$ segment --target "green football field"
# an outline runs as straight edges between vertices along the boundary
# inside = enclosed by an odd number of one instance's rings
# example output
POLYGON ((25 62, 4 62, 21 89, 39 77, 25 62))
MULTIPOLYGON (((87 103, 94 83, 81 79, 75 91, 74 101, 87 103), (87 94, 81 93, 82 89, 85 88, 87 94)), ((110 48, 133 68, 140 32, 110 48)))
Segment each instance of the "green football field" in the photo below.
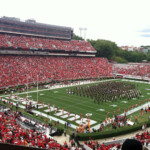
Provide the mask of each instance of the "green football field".
MULTIPOLYGON (((138 98, 129 100, 127 98, 125 99, 117 99, 117 101, 112 102, 100 102, 98 105, 97 101, 95 104, 93 99, 77 95, 68 94, 67 91, 67 89, 71 88, 72 90, 72 87, 63 88, 46 90, 42 89, 44 90, 40 92, 38 92, 38 99, 45 104, 49 104, 49 102, 51 106, 55 105, 55 108, 61 109, 64 108, 64 112, 65 111, 69 110, 70 113, 76 114, 80 116, 82 112, 84 118, 86 118, 86 114, 88 113, 92 114, 90 117, 90 119, 97 121, 98 124, 100 121, 104 121, 106 117, 106 115, 109 111, 108 117, 112 117, 113 115, 114 110, 116 115, 119 112, 117 111, 120 107, 120 114, 124 112, 124 108, 126 109, 130 106, 137 104, 139 105, 141 102, 142 100, 142 103, 146 103, 146 100, 150 98, 150 85, 148 84, 143 83, 139 83, 132 81, 134 82, 128 82, 136 85, 136 88, 142 92, 142 96, 140 96, 139 100, 138 98)), ((34 93, 29 93, 28 96, 32 99, 36 101, 37 99, 37 92, 32 92, 34 93)), ((42 108, 38 111, 44 112, 45 109, 49 109, 47 108, 42 108)), ((123 81, 117 80, 117 82, 126 82, 128 81, 123 81)), ((21 97, 25 97, 26 95, 24 94, 22 95, 19 96, 21 97)), ((81 86, 89 86, 92 84, 84 85, 81 86)), ((54 115, 54 111, 53 113, 52 111, 50 115, 54 115)), ((62 118, 60 118, 63 120, 66 120, 62 118)), ((76 124, 75 121, 74 124, 76 124)), ((97 84, 99 83, 94 83, 97 84)))

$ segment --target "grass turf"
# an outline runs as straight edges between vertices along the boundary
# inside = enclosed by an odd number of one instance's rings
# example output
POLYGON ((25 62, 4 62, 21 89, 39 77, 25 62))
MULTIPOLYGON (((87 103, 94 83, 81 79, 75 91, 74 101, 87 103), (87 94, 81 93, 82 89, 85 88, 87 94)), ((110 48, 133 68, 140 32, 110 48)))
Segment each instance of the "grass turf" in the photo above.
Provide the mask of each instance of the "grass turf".
MULTIPOLYGON (((90 116, 90 119, 92 119, 98 122, 103 121, 105 120, 107 112, 109 112, 108 118, 113 116, 113 111, 115 111, 115 114, 118 114, 117 110, 120 108, 120 112, 118 113, 123 113, 124 111, 124 107, 126 107, 126 110, 129 106, 133 105, 138 104, 142 101, 145 102, 145 100, 150 98, 150 95, 146 93, 150 93, 150 91, 144 89, 149 89, 150 87, 150 85, 143 83, 138 83, 133 81, 132 84, 136 84, 137 89, 139 89, 142 93, 143 97, 138 98, 140 99, 133 100, 121 99, 123 100, 118 99, 114 102, 105 102, 98 104, 99 103, 94 103, 94 100, 90 98, 68 94, 67 95, 66 89, 73 88, 71 87, 63 88, 50 90, 46 91, 42 91, 38 93, 39 100, 44 102, 46 104, 50 103, 51 106, 55 105, 55 107, 57 107, 60 109, 64 108, 65 111, 69 110, 70 112, 76 114, 81 115, 81 112, 86 119, 86 113, 92 113, 92 116, 90 116), (127 101, 127 103, 123 103, 123 101, 127 101), (103 110, 105 111, 99 111, 99 109, 103 110), (115 106, 117 107, 112 107, 115 106)), ((37 98, 37 93, 35 92, 27 94, 30 96, 32 96, 31 99, 36 100, 37 98)), ((41 108, 43 109, 39 109, 39 111, 42 111, 48 108, 41 108)), ((127 81, 122 81, 118 80, 117 82, 125 82, 127 81)), ((24 97, 27 95, 23 94, 25 95, 21 95, 19 96, 24 97)), ((52 112, 51 115, 54 115, 52 112)), ((82 86, 86 86, 88 85, 84 85, 82 86)))

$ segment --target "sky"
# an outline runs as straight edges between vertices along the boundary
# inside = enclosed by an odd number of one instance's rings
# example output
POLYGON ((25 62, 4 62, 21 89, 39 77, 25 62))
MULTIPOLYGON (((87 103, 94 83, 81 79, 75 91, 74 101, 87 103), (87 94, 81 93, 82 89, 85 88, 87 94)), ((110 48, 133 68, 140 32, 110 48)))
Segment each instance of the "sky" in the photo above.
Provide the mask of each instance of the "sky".
POLYGON ((150 45, 150 0, 0 0, 0 6, 1 4, 0 13, 0 17, 6 16, 9 17, 13 17, 20 18, 23 22, 27 19, 33 19, 37 21, 37 22, 55 25, 66 26, 73 28, 75 34, 81 36, 86 39, 94 39, 92 40, 102 39, 109 40, 115 42, 119 46, 126 46, 124 45, 133 46, 150 45), (79 30, 80 27, 83 30, 79 30))

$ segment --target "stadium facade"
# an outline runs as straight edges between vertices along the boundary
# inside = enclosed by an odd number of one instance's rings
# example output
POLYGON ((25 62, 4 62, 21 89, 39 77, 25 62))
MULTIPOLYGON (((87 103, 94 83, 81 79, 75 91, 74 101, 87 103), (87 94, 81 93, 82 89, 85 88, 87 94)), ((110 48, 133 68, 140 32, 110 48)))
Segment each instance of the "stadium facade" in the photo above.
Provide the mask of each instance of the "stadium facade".
POLYGON ((88 42, 84 41, 76 41, 72 40, 73 36, 73 29, 70 27, 51 25, 40 23, 39 23, 34 20, 29 19, 24 22, 17 18, 9 17, 3 17, 1 18, 0 19, 0 37, 1 41, 0 46, 0 54, 9 54, 30 55, 50 55, 54 56, 58 55, 65 56, 85 56, 89 57, 93 56, 94 57, 96 52, 92 46, 88 42), (25 50, 30 50, 31 51, 27 51, 25 50))
POLYGON ((53 80, 61 81, 82 79, 93 78, 99 78, 103 76, 112 76, 112 65, 108 63, 107 59, 103 58, 95 58, 96 51, 89 42, 85 41, 77 40, 72 40, 73 32, 72 28, 60 26, 50 25, 38 23, 34 20, 26 20, 24 23, 17 18, 3 17, 0 20, 0 48, 1 70, 1 77, 0 88, 9 87, 20 85, 25 85, 27 82, 27 75, 29 79, 29 83, 35 83, 37 79, 37 74, 39 77, 39 82, 45 82, 53 80))

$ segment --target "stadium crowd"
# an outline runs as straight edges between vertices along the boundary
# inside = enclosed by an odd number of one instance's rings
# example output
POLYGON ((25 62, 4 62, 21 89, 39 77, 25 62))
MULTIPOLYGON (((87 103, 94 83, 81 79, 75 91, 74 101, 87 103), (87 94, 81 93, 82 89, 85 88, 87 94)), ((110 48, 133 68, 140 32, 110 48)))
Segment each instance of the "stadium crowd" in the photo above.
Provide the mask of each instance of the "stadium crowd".
MULTIPOLYGON (((68 143, 65 141, 63 145, 60 144, 55 140, 47 136, 46 133, 41 130, 28 129, 21 125, 17 120, 22 120, 21 116, 21 112, 8 110, 10 111, 0 112, 0 142, 3 143, 7 143, 22 146, 20 145, 26 146, 33 147, 50 149, 69 150, 81 150, 85 148, 77 147, 75 145, 75 141, 73 140, 70 141, 70 143, 68 143)), ((108 143, 110 144, 104 143, 99 143, 98 141, 94 140, 92 140, 89 136, 89 140, 88 141, 84 141, 84 144, 88 146, 90 148, 94 150, 96 149, 99 150, 119 149, 121 149, 122 145, 122 143, 115 141, 115 138, 113 138, 112 142, 108 143)), ((144 145, 148 147, 148 146, 150 142, 150 132, 146 131, 143 131, 138 133, 134 136, 132 138, 137 140, 139 141, 144 145)))
POLYGON ((20 112, 6 111, 8 112, 0 112, 0 142, 2 143, 6 143, 18 145, 22 145, 32 147, 42 148, 51 149, 68 150, 71 148, 71 144, 67 144, 65 141, 63 145, 60 144, 55 140, 49 137, 47 137, 46 133, 41 130, 34 130, 28 129, 18 123, 17 120, 21 120, 20 112))
MULTIPOLYGON (((122 143, 116 141, 114 137, 111 142, 109 144, 105 143, 99 143, 98 141, 94 140, 92 140, 89 136, 89 140, 88 141, 84 141, 84 145, 85 144, 92 149, 95 150, 95 149, 100 150, 105 150, 114 149, 118 150, 116 149, 121 149, 122 145, 122 143)), ((132 139, 134 139, 138 141, 144 146, 148 147, 150 142, 150 132, 148 131, 143 131, 145 132, 140 132, 133 136, 132 139)))
POLYGON ((107 62, 107 59, 103 58, 88 58, 80 57, 82 58, 76 57, 62 57, 32 56, 5 56, 1 55, 0 58, 0 77, 1 75, 0 83, 0 87, 12 86, 19 85, 24 85, 28 82, 29 83, 33 83, 37 81, 37 74, 38 76, 38 82, 40 82, 52 80, 69 80, 85 78, 94 78, 106 76, 108 77, 112 75, 112 65, 107 62))
POLYGON ((73 51, 85 51, 83 52, 90 51, 94 51, 95 53, 95 50, 91 45, 89 42, 83 41, 72 40, 68 41, 64 40, 51 39, 45 38, 35 37, 20 35, 8 34, 4 34, 0 33, 0 48, 11 48, 15 49, 19 48, 27 50, 33 49, 37 50, 36 49, 58 50, 73 51))
POLYGON ((150 78, 150 65, 148 64, 144 64, 140 63, 142 64, 138 64, 134 65, 136 64, 130 65, 132 64, 127 65, 123 65, 119 66, 114 65, 114 72, 118 73, 119 74, 129 75, 138 76, 146 76, 150 78))
POLYGON ((88 141, 84 141, 84 144, 91 148, 93 150, 97 149, 98 150, 108 150, 113 148, 116 149, 120 149, 121 148, 121 144, 119 143, 116 144, 116 143, 109 144, 107 145, 103 143, 101 144, 97 141, 91 139, 88 141))

